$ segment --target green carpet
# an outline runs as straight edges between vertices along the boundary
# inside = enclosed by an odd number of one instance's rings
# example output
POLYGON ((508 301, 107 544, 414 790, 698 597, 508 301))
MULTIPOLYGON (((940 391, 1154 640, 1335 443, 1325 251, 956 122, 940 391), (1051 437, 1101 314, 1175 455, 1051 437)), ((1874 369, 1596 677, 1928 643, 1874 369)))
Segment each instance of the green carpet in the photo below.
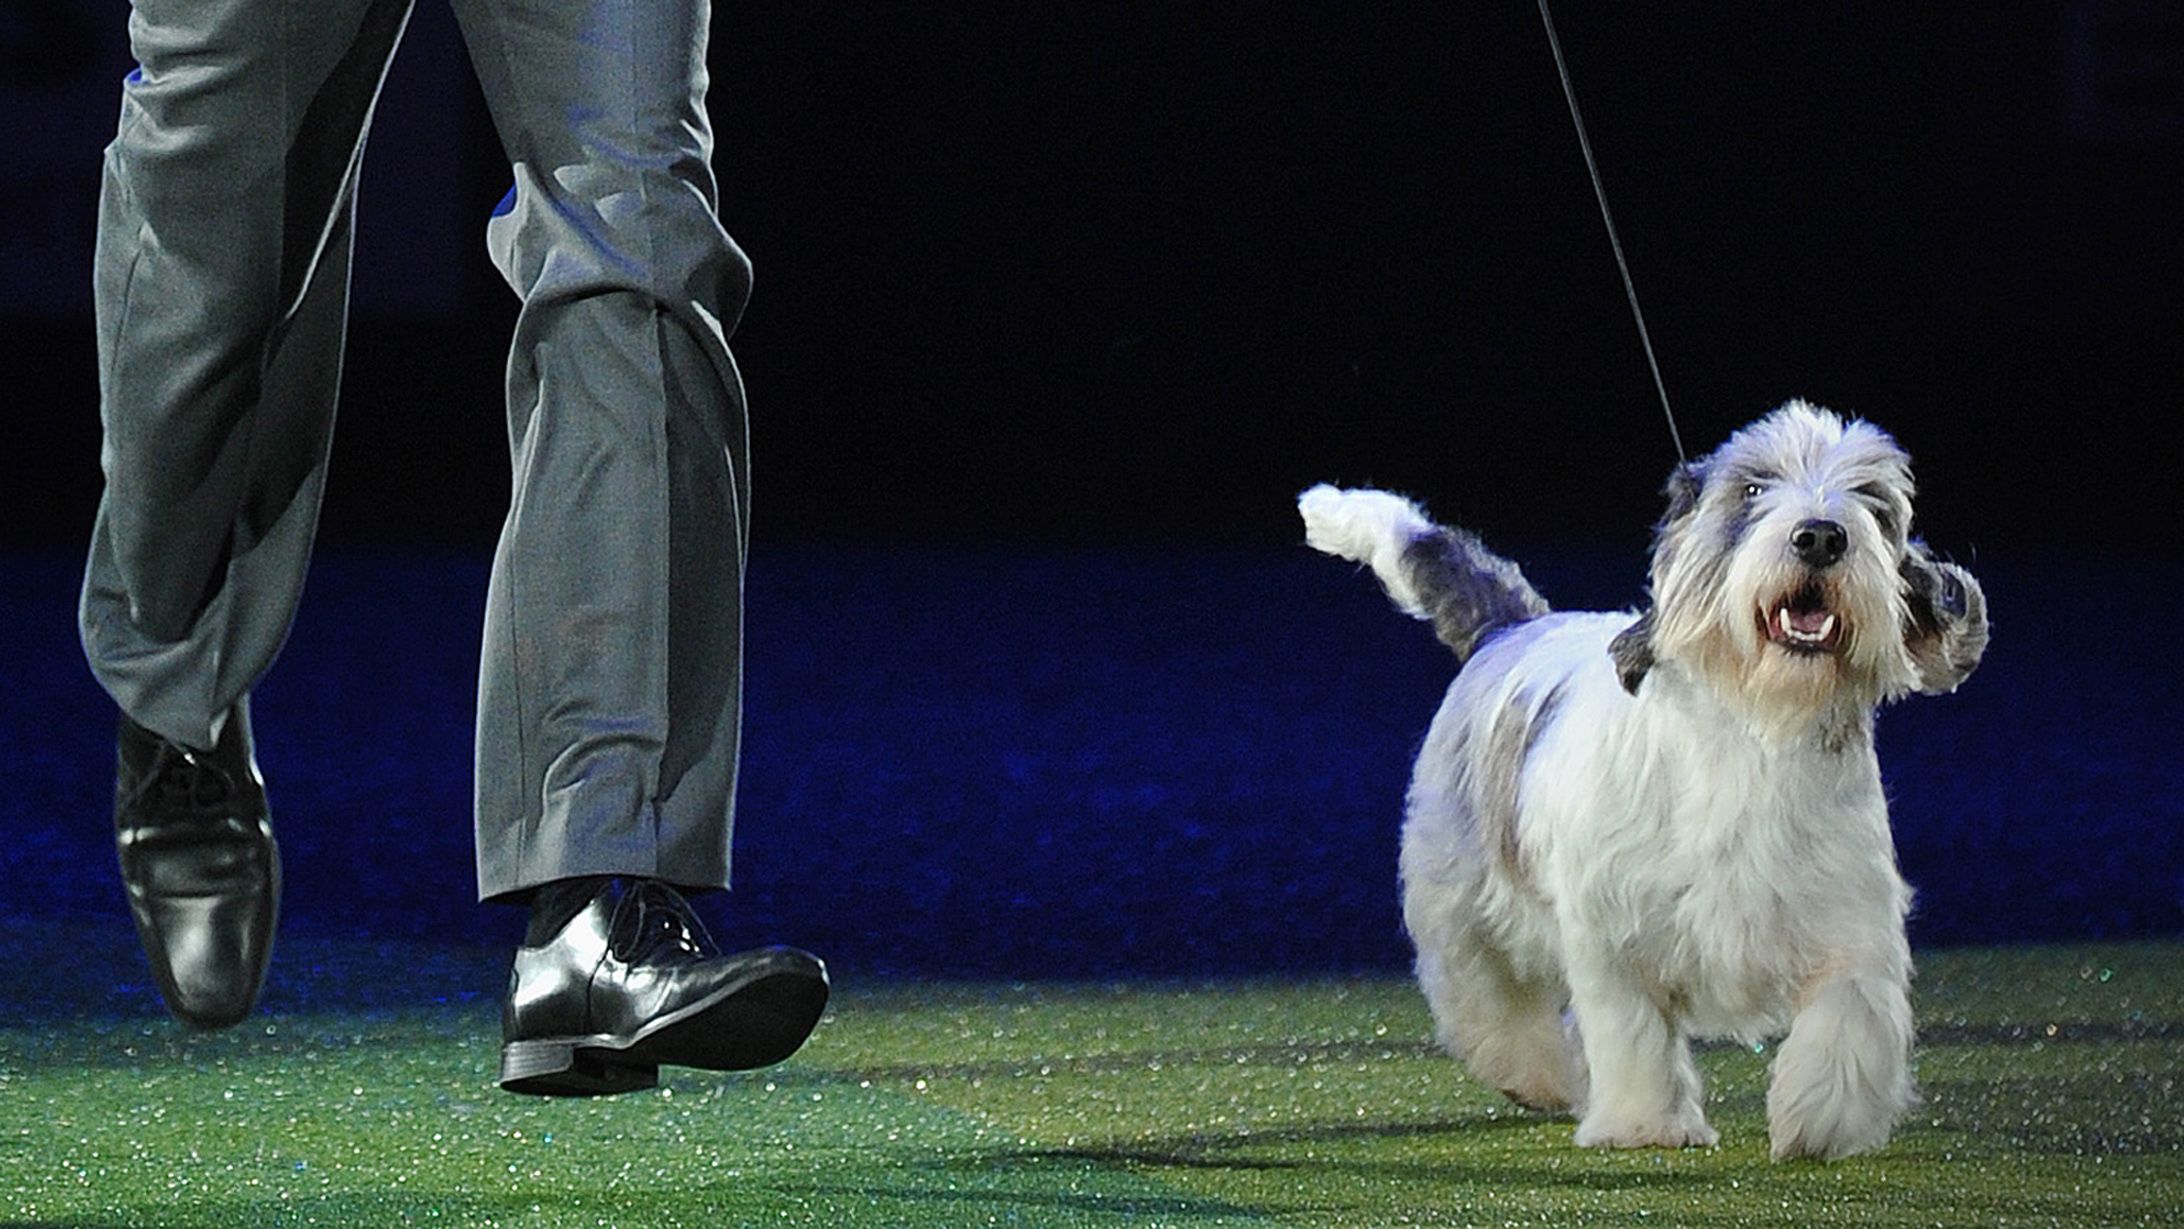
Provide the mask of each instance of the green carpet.
POLYGON ((12 953, 48 960, 58 995, 0 1032, 0 1225, 978 1226, 1425 1225, 2172 1226, 2184 1215, 2184 945, 1934 951, 1924 955, 1918 987, 1922 1104, 1885 1152, 1831 1165, 1769 1163, 1763 1112, 1765 1054, 1719 1047, 1703 1054, 1718 1149, 1606 1154, 1573 1148, 1570 1124, 1512 1110, 1431 1049, 1423 1003, 1401 978, 1102 985, 844 984, 820 1033, 796 1060, 766 1072, 724 1077, 677 1071, 659 1090, 594 1102, 515 1099, 492 1088, 498 1029, 490 988, 502 973, 495 955, 362 944, 288 944, 269 1012, 224 1035, 192 1036, 153 1014, 122 944, 69 958, 20 930, 0 932, 12 953), (420 1006, 360 1011, 326 1004, 403 1001, 409 989, 420 1006))

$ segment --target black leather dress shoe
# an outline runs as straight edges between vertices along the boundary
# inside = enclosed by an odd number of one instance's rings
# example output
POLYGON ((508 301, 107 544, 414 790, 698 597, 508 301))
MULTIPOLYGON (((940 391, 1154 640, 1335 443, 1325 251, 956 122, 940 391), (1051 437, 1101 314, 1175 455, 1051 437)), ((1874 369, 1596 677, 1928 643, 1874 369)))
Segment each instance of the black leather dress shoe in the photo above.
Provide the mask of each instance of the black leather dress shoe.
POLYGON ((512 1092, 552 1095, 600 1095, 653 1087, 661 1064, 725 1071, 767 1066, 793 1055, 817 1025, 830 989, 824 965, 814 956, 792 948, 775 947, 721 956, 688 904, 673 888, 650 880, 613 879, 548 942, 518 948, 504 1005, 500 1087, 512 1092))
POLYGON ((247 1016, 254 1007, 267 971, 278 907, 280 866, 262 781, 252 757, 244 710, 239 708, 227 719, 219 745, 203 753, 166 740, 123 715, 118 740, 115 823, 120 869, 131 910, 155 980, 169 1010, 184 1023, 203 1030, 230 1026, 247 1016))

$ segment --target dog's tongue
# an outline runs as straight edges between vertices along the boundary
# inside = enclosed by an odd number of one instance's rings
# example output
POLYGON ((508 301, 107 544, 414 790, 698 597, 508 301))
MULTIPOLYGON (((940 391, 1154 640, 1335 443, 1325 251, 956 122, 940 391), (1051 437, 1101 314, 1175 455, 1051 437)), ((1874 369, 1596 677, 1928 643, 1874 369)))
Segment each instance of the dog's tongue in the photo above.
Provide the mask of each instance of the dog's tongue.
POLYGON ((1825 609, 1798 610, 1791 609, 1786 612, 1788 616, 1787 622, 1791 630, 1801 635, 1817 637, 1829 631, 1830 615, 1825 609))

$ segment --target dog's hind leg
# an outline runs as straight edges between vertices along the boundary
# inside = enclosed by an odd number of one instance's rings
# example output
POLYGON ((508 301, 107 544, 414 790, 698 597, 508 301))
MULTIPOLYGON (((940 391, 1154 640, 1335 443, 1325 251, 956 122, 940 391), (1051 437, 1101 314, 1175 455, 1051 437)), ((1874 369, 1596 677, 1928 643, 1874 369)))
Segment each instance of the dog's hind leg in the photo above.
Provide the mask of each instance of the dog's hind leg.
POLYGON ((1840 960, 1822 968, 1808 983, 1791 1029, 1775 1060, 1767 1101, 1773 1158, 1807 1157, 1833 1159, 1877 1148, 1888 1140, 1897 1117, 1917 1100, 1908 1064, 1914 1029, 1907 994, 1909 959, 1901 950, 1865 965, 1840 960))
POLYGON ((1564 997, 1559 979, 1523 977, 1505 952, 1494 946, 1475 924, 1456 923, 1431 940, 1420 934, 1416 973, 1435 1020, 1437 1040, 1479 1080, 1526 1108, 1550 1112, 1574 1111, 1581 1108, 1585 1086, 1582 1057, 1563 1019, 1564 997))

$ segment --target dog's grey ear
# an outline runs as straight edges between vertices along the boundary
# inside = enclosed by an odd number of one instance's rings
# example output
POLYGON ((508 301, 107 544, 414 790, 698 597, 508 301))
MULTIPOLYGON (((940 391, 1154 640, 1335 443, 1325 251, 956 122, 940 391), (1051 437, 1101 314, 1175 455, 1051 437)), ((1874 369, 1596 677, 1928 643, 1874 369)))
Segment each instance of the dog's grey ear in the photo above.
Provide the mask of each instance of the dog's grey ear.
POLYGON ((1954 690, 1978 667, 1989 637, 1985 597, 1977 578, 1957 565, 1935 559, 1923 542, 1912 540, 1898 569, 1905 586, 1907 616, 1903 630, 1904 640, 1918 674, 1917 689, 1930 695, 1954 690))
POLYGON ((1899 574, 1905 586, 1909 619, 1905 632, 1907 638, 1933 637, 1939 634, 1943 619, 1952 607, 1961 615, 1963 598, 1961 592, 1950 592, 1943 575, 1935 565, 1930 551, 1923 541, 1913 539, 1899 565, 1899 574))
POLYGON ((1703 462, 1685 462, 1675 467, 1661 490, 1668 502, 1660 522, 1662 529, 1690 513, 1697 505, 1706 477, 1703 462))
POLYGON ((1608 651, 1615 664, 1619 680, 1628 693, 1636 695, 1640 685, 1656 661, 1653 643, 1654 612, 1649 608, 1634 622, 1611 640, 1608 651))
MULTIPOLYGON (((1649 607, 1629 626, 1615 636, 1608 647, 1615 664, 1618 678, 1625 690, 1633 696, 1657 660, 1653 643, 1655 612, 1649 607)), ((1656 527, 1656 551, 1666 541, 1672 526, 1697 508, 1705 481, 1704 461, 1681 463, 1672 470, 1662 489, 1667 505, 1656 527)), ((1654 567, 1659 568, 1658 553, 1654 567)))

